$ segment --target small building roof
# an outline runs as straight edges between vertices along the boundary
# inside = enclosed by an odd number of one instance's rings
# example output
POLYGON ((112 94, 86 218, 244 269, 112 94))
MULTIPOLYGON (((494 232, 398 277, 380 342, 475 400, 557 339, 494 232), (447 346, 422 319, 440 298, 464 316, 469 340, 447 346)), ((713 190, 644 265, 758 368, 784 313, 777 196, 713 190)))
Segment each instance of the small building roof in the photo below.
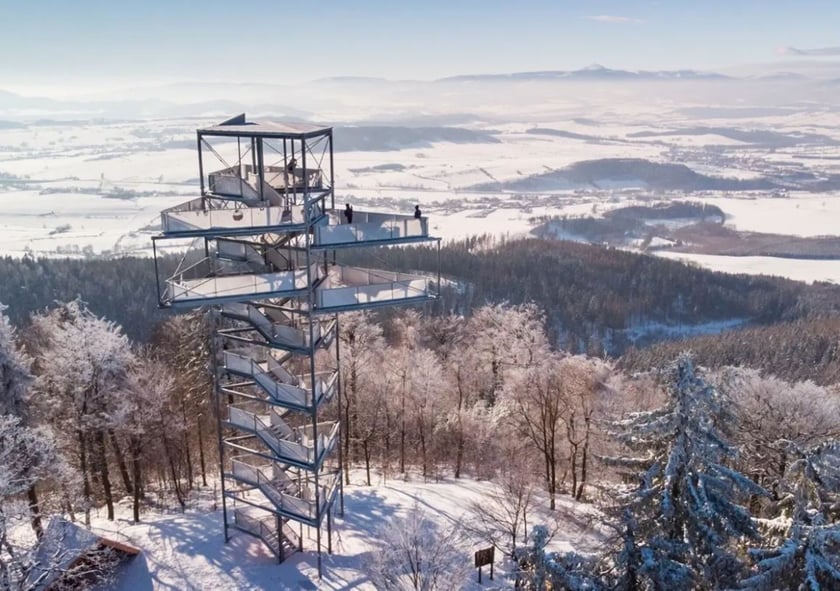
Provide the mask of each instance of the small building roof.
MULTIPOLYGON (((60 517, 52 517, 35 551, 34 564, 27 577, 28 588, 38 591, 48 591, 67 587, 61 583, 68 583, 68 576, 72 577, 72 569, 86 560, 96 561, 95 553, 103 547, 111 548, 126 557, 134 557, 141 551, 127 544, 103 537, 60 517)), ((89 583, 96 583, 96 573, 85 571, 84 575, 89 583)), ((106 568, 116 568, 118 564, 102 565, 106 568)), ((106 576, 108 572, 97 573, 106 576)))
POLYGON ((246 115, 243 113, 218 124, 198 130, 199 134, 248 137, 298 138, 309 137, 329 134, 333 128, 319 126, 311 123, 299 122, 253 121, 246 120, 246 115))

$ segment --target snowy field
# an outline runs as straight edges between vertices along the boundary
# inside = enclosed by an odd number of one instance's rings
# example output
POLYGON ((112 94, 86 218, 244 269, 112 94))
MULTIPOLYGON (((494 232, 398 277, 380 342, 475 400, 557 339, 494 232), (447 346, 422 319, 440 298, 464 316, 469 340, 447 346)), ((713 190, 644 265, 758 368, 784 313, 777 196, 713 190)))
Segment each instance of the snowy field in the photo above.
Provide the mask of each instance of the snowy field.
MULTIPOLYGON (((356 93, 348 87, 340 104, 323 104, 313 119, 339 125, 347 121, 363 126, 366 112, 371 121, 414 117, 437 129, 460 127, 485 138, 461 142, 432 140, 392 146, 374 143, 369 150, 344 151, 339 144, 335 155, 336 206, 349 202, 358 210, 411 212, 416 203, 430 219, 430 233, 446 240, 484 234, 513 237, 528 236, 541 217, 595 215, 623 205, 680 199, 709 202, 723 209, 733 229, 801 236, 837 235, 840 225, 840 190, 662 190, 635 178, 529 182, 585 160, 631 158, 687 167, 698 174, 747 182, 764 179, 831 179, 840 172, 840 111, 812 104, 778 108, 718 104, 710 99, 677 97, 671 87, 655 98, 634 95, 620 87, 600 87, 585 100, 538 85, 525 85, 512 94, 498 93, 489 104, 479 87, 459 86, 449 94, 437 92, 434 107, 422 101, 421 84, 414 93, 395 91, 385 84, 356 93), (504 186, 524 181, 529 190, 512 190, 504 186)), ((157 232, 160 210, 194 198, 199 187, 194 129, 222 120, 224 115, 138 120, 27 120, 20 112, 0 112, 0 118, 24 120, 20 127, 0 125, 0 255, 89 256, 151 253, 150 237, 157 232)), ((837 262, 678 255, 714 269, 750 273, 770 273, 805 281, 840 281, 837 262)), ((319 93, 341 86, 338 81, 316 83, 319 93)), ((739 101, 758 100, 739 86, 739 101)))
MULTIPOLYGON (((117 521, 109 522, 100 516, 94 519, 93 530, 106 537, 130 544, 142 550, 142 554, 132 561, 116 589, 123 591, 169 590, 201 590, 236 591, 246 589, 322 589, 326 590, 371 589, 363 565, 380 538, 379 532, 393 523, 395 517, 404 516, 417 505, 439 528, 468 526, 472 523, 471 505, 484 501, 495 485, 467 479, 437 483, 380 479, 373 487, 352 485, 345 490, 345 517, 334 520, 333 555, 323 554, 324 577, 318 581, 314 542, 305 535, 305 549, 279 565, 260 540, 235 530, 229 543, 223 541, 221 510, 214 510, 209 499, 184 513, 143 513, 141 524, 131 524, 129 504, 120 505, 117 521)), ((529 517, 529 525, 543 523, 557 530, 549 548, 560 551, 592 551, 597 547, 600 536, 595 525, 594 511, 590 505, 577 504, 565 497, 559 497, 557 510, 553 514, 543 507, 537 507, 529 517)), ((495 584, 488 581, 485 567, 484 586, 477 585, 472 578, 465 581, 465 589, 500 589, 512 587, 504 574, 510 567, 497 552, 495 584)), ((463 541, 464 560, 472 561, 473 552, 489 544, 468 538, 463 541)), ((359 473, 354 475, 354 481, 362 481, 359 473)))
POLYGON ((655 251, 656 255, 697 265, 710 269, 727 273, 740 274, 757 274, 784 277, 795 280, 811 283, 816 281, 840 284, 840 260, 824 260, 790 259, 771 257, 749 256, 726 256, 660 251, 655 251))

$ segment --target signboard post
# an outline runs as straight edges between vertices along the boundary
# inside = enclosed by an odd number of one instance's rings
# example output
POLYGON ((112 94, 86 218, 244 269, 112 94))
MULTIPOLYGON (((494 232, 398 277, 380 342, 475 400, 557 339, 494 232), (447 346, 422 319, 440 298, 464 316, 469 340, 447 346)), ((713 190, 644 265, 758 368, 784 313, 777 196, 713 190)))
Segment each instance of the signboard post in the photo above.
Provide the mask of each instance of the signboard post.
POLYGON ((478 583, 482 583, 482 572, 481 567, 490 564, 490 580, 493 580, 494 554, 495 547, 492 546, 485 549, 481 549, 475 552, 475 566, 478 570, 478 583))

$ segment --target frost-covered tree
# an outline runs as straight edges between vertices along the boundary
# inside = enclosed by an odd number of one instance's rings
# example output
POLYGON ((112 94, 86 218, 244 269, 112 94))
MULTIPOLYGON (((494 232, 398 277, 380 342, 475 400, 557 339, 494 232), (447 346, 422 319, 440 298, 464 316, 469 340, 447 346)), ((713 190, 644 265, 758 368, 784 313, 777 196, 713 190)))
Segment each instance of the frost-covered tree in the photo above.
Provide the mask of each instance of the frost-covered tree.
POLYGON ((435 522, 426 516, 417 502, 406 516, 394 519, 378 532, 379 545, 371 554, 364 567, 375 588, 384 591, 455 591, 463 588, 472 569, 472 563, 467 553, 459 549, 460 528, 455 524, 440 529, 435 522))
POLYGON ((749 554, 757 562, 753 571, 742 583, 741 588, 753 591, 772 591, 783 588, 805 591, 826 591, 840 588, 840 524, 836 522, 840 489, 840 442, 832 442, 805 449, 787 441, 788 454, 794 458, 787 471, 782 486, 785 492, 782 503, 790 509, 790 518, 781 517, 760 522, 769 540, 778 540, 774 546, 751 549, 749 554))
POLYGON ((424 478, 429 476, 432 465, 437 463, 439 447, 436 443, 436 428, 443 414, 443 401, 448 390, 439 362, 433 353, 422 348, 413 355, 409 375, 408 405, 407 412, 411 419, 419 446, 421 467, 424 478))
POLYGON ((416 326, 420 323, 420 318, 416 311, 408 310, 399 315, 392 323, 392 330, 396 337, 396 343, 387 349, 388 358, 386 362, 387 370, 393 375, 399 402, 399 407, 396 412, 399 422, 399 470, 401 474, 406 474, 407 442, 408 433, 407 424, 408 399, 411 389, 411 370, 413 366, 413 357, 419 346, 419 338, 416 326))
POLYGON ((393 380, 393 375, 383 375, 380 362, 385 345, 382 327, 373 321, 373 316, 366 312, 355 312, 342 315, 340 328, 342 402, 341 406, 344 462, 344 473, 345 483, 349 484, 349 471, 351 462, 358 460, 359 448, 364 447, 363 452, 369 469, 371 445, 370 424, 371 420, 375 423, 379 417, 377 412, 371 413, 367 405, 375 402, 378 392, 376 387, 382 379, 393 380), (361 416, 364 412, 367 425, 360 425, 361 416))
POLYGON ((176 390, 175 377, 167 366, 162 366, 148 350, 142 350, 127 377, 126 390, 126 403, 120 407, 121 416, 117 417, 121 426, 120 435, 128 441, 129 460, 133 490, 133 520, 139 522, 140 504, 144 486, 144 480, 151 466, 160 466, 159 474, 169 474, 178 500, 182 508, 186 505, 177 469, 174 449, 183 438, 183 432, 186 428, 176 408, 179 404, 173 394, 176 390))
POLYGON ((497 482, 497 486, 490 493, 483 495, 481 500, 472 504, 473 517, 469 529, 479 538, 487 541, 506 555, 513 557, 520 542, 528 537, 528 519, 535 503, 534 486, 525 470, 511 472, 497 482))
POLYGON ((637 470, 638 486, 621 499, 627 510, 625 537, 632 536, 632 548, 619 554, 618 573, 632 571, 638 586, 624 587, 628 589, 718 589, 734 584, 742 569, 732 541, 757 536, 750 512, 741 502, 750 494, 759 494, 763 491, 743 475, 728 465, 735 459, 736 449, 727 440, 726 432, 733 418, 730 402, 698 374, 690 357, 684 354, 667 370, 667 402, 663 407, 649 412, 638 412, 610 424, 610 432, 638 456, 607 459, 612 464, 637 470))
POLYGON ((594 558, 580 555, 573 552, 565 553, 547 552, 546 547, 550 539, 548 528, 542 525, 538 525, 533 528, 530 538, 530 544, 517 550, 516 555, 515 588, 527 591, 542 591, 557 589, 572 591, 596 591, 607 588, 603 581, 598 575, 598 564, 594 558))
MULTIPOLYGON (((107 457, 106 439, 109 431, 118 427, 114 419, 123 415, 118 408, 126 402, 124 394, 126 377, 134 358, 128 339, 117 325, 94 315, 80 302, 74 301, 33 319, 33 333, 38 336, 29 342, 37 342, 36 359, 38 404, 56 432, 62 435, 61 445, 70 462, 78 467, 85 518, 88 525, 94 494, 91 477, 95 471, 111 520, 114 516, 113 497, 107 457)), ((70 474, 67 483, 72 489, 74 479, 70 474)))
POLYGON ((19 589, 33 560, 33 546, 19 545, 9 533, 17 521, 25 517, 15 510, 15 500, 32 488, 36 482, 49 476, 51 470, 56 464, 55 446, 51 436, 45 430, 33 429, 22 425, 19 417, 8 415, 0 415, 0 589, 19 589))
MULTIPOLYGON (((213 385, 211 361, 211 324, 210 313, 203 311, 173 316, 158 324, 152 336, 152 350, 159 366, 166 366, 174 374, 175 382, 171 391, 175 401, 173 412, 179 417, 181 438, 179 446, 183 451, 183 458, 186 465, 187 486, 192 489, 194 472, 193 451, 197 449, 202 485, 207 486, 207 464, 205 448, 214 441, 212 435, 216 427, 211 403, 213 399, 213 385)), ((133 491, 127 487, 128 493, 133 491)))
POLYGON ((479 396, 490 404, 494 404, 502 394, 511 371, 530 367, 536 364, 549 353, 549 344, 545 329, 545 319, 542 310, 533 304, 524 304, 513 306, 505 304, 485 305, 475 311, 468 323, 466 341, 472 355, 476 356, 484 378, 479 383, 479 396))
MULTIPOLYGON (((34 421, 30 411, 27 397, 30 388, 34 381, 34 377, 31 372, 32 360, 19 345, 17 341, 15 331, 5 313, 6 307, 0 303, 0 414, 9 415, 20 418, 23 425, 32 426, 34 421)), ((40 505, 34 481, 27 491, 27 495, 31 516, 31 525, 39 539, 43 532, 40 514, 40 505)))
POLYGON ((763 376, 756 370, 738 368, 722 371, 721 382, 735 403, 738 416, 737 427, 734 431, 734 441, 740 449, 739 457, 741 469, 770 492, 770 499, 763 514, 771 513, 784 494, 783 486, 789 466, 800 454, 790 452, 798 448, 806 449, 840 436, 840 398, 828 389, 809 382, 789 383, 776 378, 763 376), (789 443, 779 446, 780 439, 789 443))
POLYGON ((34 379, 31 373, 31 360, 18 345, 14 329, 5 313, 6 307, 0 302, 0 414, 8 414, 22 417, 25 413, 25 396, 34 379))

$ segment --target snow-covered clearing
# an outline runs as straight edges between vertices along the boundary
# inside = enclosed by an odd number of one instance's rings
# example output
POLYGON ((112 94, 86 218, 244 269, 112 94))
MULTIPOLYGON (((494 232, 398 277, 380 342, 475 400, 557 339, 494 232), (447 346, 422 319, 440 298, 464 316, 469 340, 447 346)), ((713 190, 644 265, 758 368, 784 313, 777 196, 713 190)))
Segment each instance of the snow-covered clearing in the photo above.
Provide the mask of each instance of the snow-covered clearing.
POLYGON ((698 265, 702 267, 718 271, 735 274, 766 275, 777 276, 810 283, 817 281, 822 282, 840 283, 840 260, 787 259, 774 257, 710 255, 661 251, 655 251, 655 255, 698 265))
MULTIPOLYGON (((143 551, 125 571, 116 589, 123 591, 166 590, 319 589, 332 590, 371 589, 363 564, 380 539, 379 531, 417 506, 441 528, 453 525, 460 527, 472 525, 471 506, 485 501, 496 485, 485 481, 447 479, 439 483, 414 480, 390 479, 384 482, 379 476, 374 486, 352 485, 345 488, 345 515, 334 520, 333 555, 323 554, 324 577, 318 581, 314 536, 304 529, 305 549, 280 564, 260 540, 231 528, 231 541, 224 543, 220 504, 214 511, 211 491, 205 491, 207 498, 185 512, 146 512, 141 515, 142 523, 131 524, 129 503, 121 504, 117 520, 111 523, 100 516, 94 519, 93 528, 98 534, 139 547, 143 551)), ((576 503, 567 497, 558 498, 558 510, 551 514, 541 496, 539 505, 529 517, 528 527, 542 522, 557 530, 550 549, 561 551, 594 551, 601 535, 596 525, 597 512, 589 505, 576 503)), ((510 588, 511 584, 504 576, 509 565, 496 552, 496 581, 489 582, 485 568, 483 588, 472 581, 465 581, 466 589, 510 588)), ((463 545, 464 559, 471 562, 474 550, 488 546, 486 542, 468 539, 463 545)), ((363 482, 362 475, 354 474, 353 482, 363 482)), ((326 547, 326 531, 324 527, 323 542, 326 547)))

